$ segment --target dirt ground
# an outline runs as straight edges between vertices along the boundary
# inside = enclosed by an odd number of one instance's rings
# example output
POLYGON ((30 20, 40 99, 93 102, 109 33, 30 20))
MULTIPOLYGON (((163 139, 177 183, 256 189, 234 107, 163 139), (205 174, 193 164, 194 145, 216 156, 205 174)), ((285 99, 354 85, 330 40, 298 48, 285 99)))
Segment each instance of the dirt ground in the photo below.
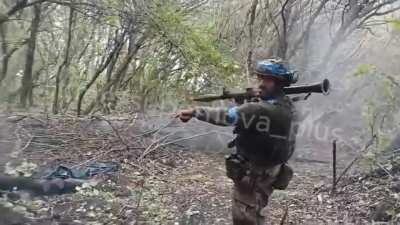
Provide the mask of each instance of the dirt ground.
MULTIPOLYGON (((230 225, 231 181, 225 177, 224 152, 212 152, 190 147, 190 140, 196 141, 196 137, 177 137, 174 129, 166 131, 166 124, 153 128, 139 126, 139 118, 111 118, 95 117, 83 119, 77 119, 73 117, 54 117, 50 118, 45 115, 22 115, 18 116, 2 115, 0 125, 0 163, 3 168, 17 165, 28 162, 37 166, 33 170, 33 177, 40 177, 47 174, 58 165, 65 165, 78 168, 93 162, 117 162, 122 166, 119 172, 94 178, 95 182, 90 182, 75 193, 59 196, 45 196, 15 200, 2 199, 1 203, 0 224, 180 224, 184 225, 207 224, 230 225)), ((399 216, 398 195, 392 187, 396 179, 392 176, 365 176, 361 174, 355 174, 342 180, 333 196, 330 192, 331 182, 331 166, 329 160, 330 149, 327 147, 315 149, 297 149, 303 159, 308 157, 307 152, 313 151, 312 157, 323 158, 321 162, 295 159, 290 162, 295 171, 295 175, 287 191, 274 191, 269 205, 265 211, 268 218, 268 224, 281 224, 283 216, 287 210, 288 217, 282 224, 370 224, 375 219, 396 222, 399 216)), ((338 171, 342 170, 354 155, 339 152, 338 171)), ((195 146, 202 146, 197 141, 195 146)))

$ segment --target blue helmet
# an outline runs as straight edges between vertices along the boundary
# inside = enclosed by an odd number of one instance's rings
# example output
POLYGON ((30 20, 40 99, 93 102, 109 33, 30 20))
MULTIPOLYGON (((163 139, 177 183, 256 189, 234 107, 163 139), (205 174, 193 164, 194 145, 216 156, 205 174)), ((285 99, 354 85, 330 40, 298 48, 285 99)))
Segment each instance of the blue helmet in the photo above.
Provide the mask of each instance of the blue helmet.
POLYGON ((293 71, 288 70, 282 63, 277 60, 272 59, 268 59, 268 60, 257 61, 254 71, 255 74, 263 76, 268 76, 277 78, 280 80, 284 81, 284 86, 288 86, 291 84, 296 82, 297 80, 293 71))

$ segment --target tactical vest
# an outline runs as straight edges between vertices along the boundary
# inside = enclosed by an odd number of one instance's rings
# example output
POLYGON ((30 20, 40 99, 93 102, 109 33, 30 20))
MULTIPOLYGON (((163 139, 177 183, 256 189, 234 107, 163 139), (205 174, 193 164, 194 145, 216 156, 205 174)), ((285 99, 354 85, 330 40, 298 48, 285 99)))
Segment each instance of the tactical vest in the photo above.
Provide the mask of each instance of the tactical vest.
POLYGON ((284 163, 290 158, 293 153, 295 145, 295 136, 297 132, 297 126, 294 126, 295 114, 294 107, 290 98, 283 96, 271 101, 263 101, 246 103, 238 107, 239 119, 233 132, 237 135, 234 141, 238 154, 242 155, 246 159, 257 166, 268 167, 284 163))

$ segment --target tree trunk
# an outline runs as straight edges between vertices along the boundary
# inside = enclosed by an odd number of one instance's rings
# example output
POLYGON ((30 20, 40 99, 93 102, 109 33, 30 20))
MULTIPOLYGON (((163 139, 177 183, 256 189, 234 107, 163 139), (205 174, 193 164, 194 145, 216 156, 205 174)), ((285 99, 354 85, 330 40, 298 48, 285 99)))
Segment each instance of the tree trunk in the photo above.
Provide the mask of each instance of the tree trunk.
MULTIPOLYGON (((63 72, 64 74, 67 69, 69 65, 70 61, 70 49, 72 37, 72 32, 73 20, 74 10, 71 6, 70 11, 69 20, 69 24, 67 40, 67 44, 65 48, 65 54, 63 63, 60 65, 57 71, 56 78, 56 86, 53 103, 53 112, 54 114, 58 114, 59 110, 59 96, 61 79, 61 75, 63 72)), ((64 90, 67 87, 63 87, 64 90)))
POLYGON ((258 0, 253 0, 249 13, 250 20, 248 25, 249 33, 249 49, 247 57, 247 75, 251 75, 253 55, 254 45, 253 28, 256 15, 257 8, 258 4, 258 0))
POLYGON ((101 100, 103 94, 111 90, 111 89, 114 85, 118 85, 121 80, 122 77, 125 73, 134 57, 137 53, 143 44, 147 37, 144 33, 135 43, 135 45, 133 45, 133 48, 129 54, 125 56, 121 63, 116 70, 114 80, 113 78, 111 82, 106 83, 104 87, 97 93, 96 99, 92 101, 84 112, 84 114, 88 114, 93 111, 93 110, 96 106, 101 100))
POLYGON ((278 52, 277 54, 280 59, 286 60, 286 56, 288 47, 288 34, 287 36, 288 28, 288 23, 290 16, 292 8, 290 6, 288 9, 288 6, 291 1, 289 0, 285 0, 285 1, 282 6, 281 10, 282 28, 282 35, 280 36, 278 52))
POLYGON ((92 78, 82 91, 80 93, 78 97, 77 110, 77 115, 79 116, 81 115, 83 99, 87 92, 92 86, 101 74, 109 65, 113 60, 114 58, 118 58, 117 56, 120 52, 124 44, 124 40, 125 34, 122 34, 120 38, 116 38, 116 42, 115 46, 113 50, 109 55, 103 64, 97 69, 92 78))
POLYGON ((2 41, 1 44, 1 49, 3 56, 2 67, 0 77, 0 84, 6 78, 8 70, 8 61, 9 57, 7 57, 8 53, 8 49, 6 39, 6 24, 0 24, 0 36, 2 41))
MULTIPOLYGON (((34 17, 31 23, 31 30, 30 37, 27 44, 28 44, 27 49, 25 65, 24 74, 23 73, 22 83, 21 88, 22 86, 20 97, 20 103, 22 107, 26 107, 26 104, 28 99, 32 99, 32 90, 33 86, 32 73, 34 61, 37 35, 40 23, 41 10, 41 6, 40 5, 36 5, 33 7, 34 11, 34 17)), ((34 102, 30 102, 31 106, 34 102)))

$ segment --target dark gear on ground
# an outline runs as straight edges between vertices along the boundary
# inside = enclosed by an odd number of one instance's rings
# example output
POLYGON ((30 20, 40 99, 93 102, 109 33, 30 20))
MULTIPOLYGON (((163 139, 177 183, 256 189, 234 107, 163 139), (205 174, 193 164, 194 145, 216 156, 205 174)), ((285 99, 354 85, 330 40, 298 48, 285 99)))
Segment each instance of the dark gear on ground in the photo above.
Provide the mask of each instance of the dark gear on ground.
POLYGON ((19 196, 25 193, 32 197, 34 196, 53 195, 58 195, 77 192, 76 187, 80 186, 85 183, 90 179, 97 175, 108 174, 112 174, 116 172, 120 169, 120 164, 112 162, 102 163, 97 162, 86 166, 74 169, 64 166, 58 166, 56 170, 55 170, 45 177, 37 179, 28 177, 14 177, 0 174, 0 195, 5 194, 8 196, 19 196))
POLYGON ((120 168, 120 164, 113 162, 103 162, 105 163, 95 162, 97 163, 92 163, 87 166, 78 168, 71 168, 64 166, 58 166, 56 170, 55 170, 45 177, 45 179, 51 180, 52 179, 58 179, 56 178, 66 179, 70 178, 77 179, 84 179, 84 180, 92 178, 94 176, 101 174, 108 174, 117 172, 120 168))
POLYGON ((5 194, 9 194, 16 193, 18 196, 20 192, 24 192, 29 193, 30 196, 55 195, 63 194, 72 193, 76 191, 76 187, 81 186, 84 182, 83 180, 73 179, 61 179, 59 178, 50 180, 44 179, 36 179, 25 177, 14 177, 6 175, 0 175, 0 192, 4 192, 5 194))

